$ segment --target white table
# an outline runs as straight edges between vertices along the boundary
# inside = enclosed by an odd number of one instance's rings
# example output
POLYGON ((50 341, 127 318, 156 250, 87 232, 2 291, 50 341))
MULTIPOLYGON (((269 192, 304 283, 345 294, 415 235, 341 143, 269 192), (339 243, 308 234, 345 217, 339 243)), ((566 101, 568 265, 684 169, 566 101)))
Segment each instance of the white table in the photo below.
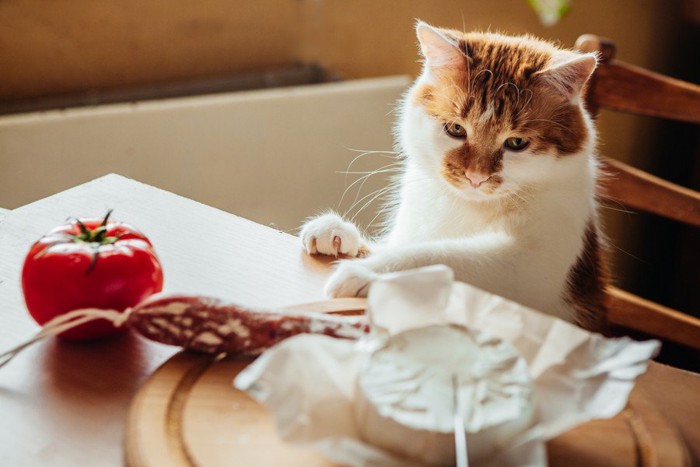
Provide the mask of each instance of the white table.
MULTIPOLYGON (((38 327, 25 311, 19 281, 23 257, 33 241, 71 216, 103 216, 110 207, 114 209, 113 218, 128 221, 146 233, 154 244, 165 270, 165 290, 225 297, 247 304, 273 307, 322 299, 322 285, 327 272, 325 265, 304 255, 296 238, 196 202, 117 175, 109 175, 9 212, 0 224, 0 349, 10 348, 36 332, 38 327)), ((148 342, 133 334, 102 342, 69 344, 51 340, 37 344, 18 356, 0 371, 0 466, 115 466, 123 463, 122 438, 126 414, 130 400, 149 375, 178 349, 148 342)))

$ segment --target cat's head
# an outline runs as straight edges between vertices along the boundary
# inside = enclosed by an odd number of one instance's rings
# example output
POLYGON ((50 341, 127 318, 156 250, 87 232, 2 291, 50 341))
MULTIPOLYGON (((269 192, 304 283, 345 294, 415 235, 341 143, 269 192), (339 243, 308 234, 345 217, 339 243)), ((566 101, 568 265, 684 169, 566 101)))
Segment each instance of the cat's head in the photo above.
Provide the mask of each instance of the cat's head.
POLYGON ((407 95, 402 110, 402 118, 398 131, 401 150, 431 176, 439 177, 447 186, 469 199, 491 199, 524 191, 555 176, 559 166, 571 165, 559 161, 591 153, 594 136, 590 119, 581 105, 581 93, 596 64, 596 56, 560 49, 549 43, 528 36, 513 37, 490 33, 468 33, 434 28, 420 21, 417 26, 417 33, 424 62, 423 72, 407 95))

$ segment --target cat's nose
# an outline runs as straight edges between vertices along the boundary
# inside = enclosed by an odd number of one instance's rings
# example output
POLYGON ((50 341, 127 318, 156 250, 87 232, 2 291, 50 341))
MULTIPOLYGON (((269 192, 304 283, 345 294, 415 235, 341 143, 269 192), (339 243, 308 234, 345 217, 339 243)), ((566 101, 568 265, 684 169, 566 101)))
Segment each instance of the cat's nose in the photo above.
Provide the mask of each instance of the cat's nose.
POLYGON ((491 178, 491 175, 488 175, 470 171, 465 169, 465 177, 469 182, 473 188, 477 188, 480 186, 490 178, 491 178))

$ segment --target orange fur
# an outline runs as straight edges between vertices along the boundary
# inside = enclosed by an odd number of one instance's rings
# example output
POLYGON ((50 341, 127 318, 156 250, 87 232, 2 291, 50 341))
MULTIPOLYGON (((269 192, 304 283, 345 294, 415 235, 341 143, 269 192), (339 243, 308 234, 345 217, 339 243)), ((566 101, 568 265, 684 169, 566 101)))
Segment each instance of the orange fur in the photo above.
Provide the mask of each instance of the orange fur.
POLYGON ((415 103, 422 105, 429 114, 445 124, 453 122, 472 129, 461 148, 445 155, 443 174, 448 181, 457 184, 464 180, 465 170, 492 176, 487 185, 494 188, 500 183, 495 176, 502 167, 504 137, 517 136, 530 141, 530 151, 536 153, 555 153, 561 157, 580 151, 587 136, 587 130, 580 109, 565 95, 537 75, 553 63, 562 52, 551 44, 525 36, 518 38, 489 33, 463 33, 451 30, 441 30, 444 34, 454 40, 464 55, 463 65, 436 70, 434 83, 425 85, 416 90, 413 98, 415 103))

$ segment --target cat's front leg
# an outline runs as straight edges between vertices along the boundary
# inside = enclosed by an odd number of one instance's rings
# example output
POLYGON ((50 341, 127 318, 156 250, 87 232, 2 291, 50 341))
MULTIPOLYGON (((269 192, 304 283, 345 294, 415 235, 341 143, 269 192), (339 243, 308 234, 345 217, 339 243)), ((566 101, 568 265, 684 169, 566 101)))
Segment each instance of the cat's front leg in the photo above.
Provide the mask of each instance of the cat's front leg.
POLYGON ((301 229, 300 236, 303 246, 308 254, 319 254, 337 257, 341 255, 352 257, 363 257, 369 254, 368 243, 354 224, 345 220, 336 213, 330 212, 312 218, 305 222, 301 229))
POLYGON ((402 257, 389 250, 383 248, 379 245, 374 245, 377 250, 368 258, 344 260, 337 262, 333 273, 326 283, 324 291, 329 298, 348 297, 366 297, 368 292, 370 283, 378 278, 379 274, 394 271, 408 269, 415 267, 410 256, 402 257))
POLYGON ((391 247, 375 244, 372 256, 366 258, 340 261, 325 286, 325 294, 330 297, 343 297, 366 296, 371 282, 377 278, 379 274, 410 269, 439 264, 443 264, 454 270, 456 279, 501 295, 511 289, 516 282, 512 276, 516 271, 513 262, 518 250, 506 235, 489 234, 467 238, 430 241, 391 247))
POLYGON ((366 265, 365 260, 359 259, 341 261, 337 264, 335 270, 326 283, 324 289, 325 295, 331 298, 346 297, 366 297, 367 295, 370 283, 378 277, 378 274, 371 269, 366 265))

